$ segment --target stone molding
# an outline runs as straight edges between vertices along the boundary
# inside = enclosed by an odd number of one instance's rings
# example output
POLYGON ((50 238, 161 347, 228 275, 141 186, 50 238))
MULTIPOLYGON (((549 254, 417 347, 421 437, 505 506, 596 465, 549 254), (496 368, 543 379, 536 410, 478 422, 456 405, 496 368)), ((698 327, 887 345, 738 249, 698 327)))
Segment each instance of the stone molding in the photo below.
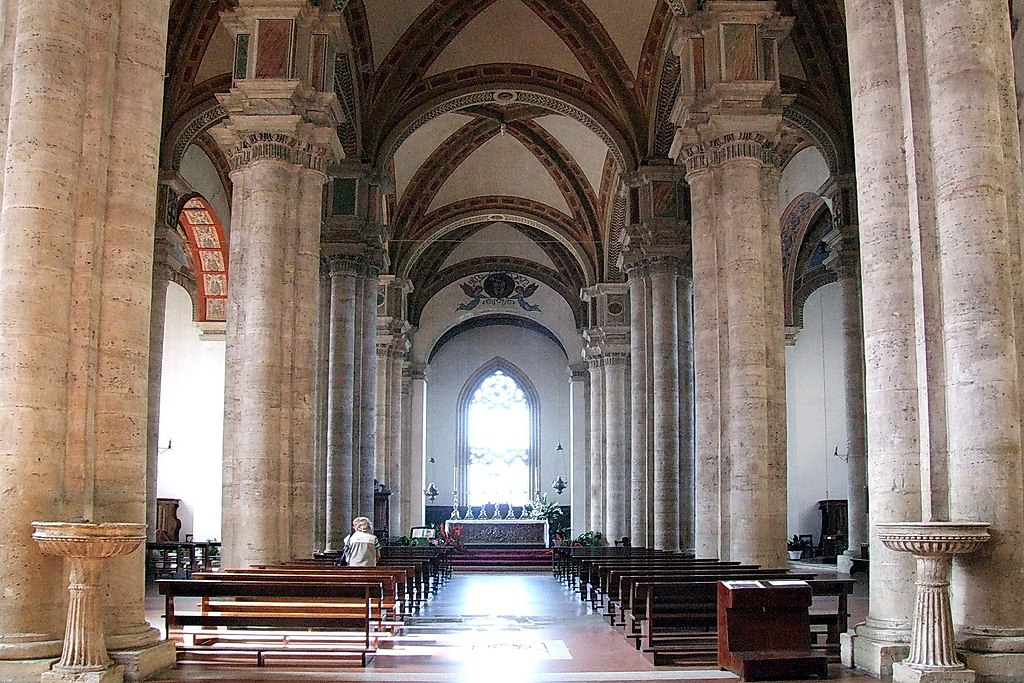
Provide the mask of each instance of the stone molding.
POLYGON ((682 154, 688 175, 705 170, 715 166, 720 166, 737 159, 753 159, 765 165, 774 165, 777 159, 774 146, 766 135, 759 133, 745 132, 747 133, 729 133, 702 144, 692 145, 683 149, 682 154))
POLYGON ((276 160, 299 166, 325 174, 331 157, 330 151, 321 146, 281 133, 251 133, 243 136, 238 144, 228 155, 231 170, 234 171, 262 160, 276 160))
POLYGON ((331 276, 346 275, 350 275, 355 277, 363 275, 365 270, 363 256, 359 254, 333 254, 321 257, 321 262, 327 274, 331 276))

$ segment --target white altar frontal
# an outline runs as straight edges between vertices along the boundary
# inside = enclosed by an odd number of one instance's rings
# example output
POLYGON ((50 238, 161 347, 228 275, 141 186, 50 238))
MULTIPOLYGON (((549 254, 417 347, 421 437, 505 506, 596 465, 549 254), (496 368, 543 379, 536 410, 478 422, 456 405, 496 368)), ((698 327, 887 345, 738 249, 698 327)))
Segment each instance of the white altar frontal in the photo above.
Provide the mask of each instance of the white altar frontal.
POLYGON ((517 547, 549 547, 549 528, 547 520, 521 519, 450 519, 445 521, 445 534, 454 534, 457 527, 460 531, 458 536, 464 546, 483 546, 487 545, 517 547))

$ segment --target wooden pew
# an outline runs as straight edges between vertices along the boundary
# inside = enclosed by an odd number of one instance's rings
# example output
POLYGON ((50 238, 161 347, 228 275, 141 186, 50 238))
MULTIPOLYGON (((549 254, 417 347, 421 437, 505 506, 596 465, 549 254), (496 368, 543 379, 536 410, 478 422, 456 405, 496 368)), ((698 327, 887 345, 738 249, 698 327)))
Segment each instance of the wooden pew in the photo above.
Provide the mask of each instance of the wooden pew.
POLYGON ((410 566, 373 568, 297 567, 286 565, 255 565, 251 567, 226 569, 219 572, 206 572, 196 573, 193 578, 215 580, 226 579, 276 582, 285 581, 311 582, 315 581, 336 582, 381 582, 383 589, 382 601, 380 608, 385 619, 400 620, 410 613, 410 589, 414 568, 410 566))
POLYGON ((374 627, 383 617, 381 605, 384 587, 381 582, 317 581, 264 581, 223 578, 157 580, 158 591, 165 596, 165 623, 167 638, 176 640, 180 661, 196 656, 253 658, 258 667, 269 661, 293 661, 357 659, 363 667, 377 647, 380 637, 374 627), (175 601, 184 598, 199 598, 198 611, 181 611, 175 601))

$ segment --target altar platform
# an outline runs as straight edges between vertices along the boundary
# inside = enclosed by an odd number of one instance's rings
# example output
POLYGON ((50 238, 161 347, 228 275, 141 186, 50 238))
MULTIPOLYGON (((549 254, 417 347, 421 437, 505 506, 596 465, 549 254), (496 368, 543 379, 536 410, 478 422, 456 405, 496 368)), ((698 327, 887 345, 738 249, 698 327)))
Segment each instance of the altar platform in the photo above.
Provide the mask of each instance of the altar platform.
POLYGON ((452 534, 456 528, 461 530, 459 536, 463 545, 469 547, 475 546, 545 548, 549 547, 549 526, 547 520, 519 519, 450 519, 445 521, 445 533, 452 534))

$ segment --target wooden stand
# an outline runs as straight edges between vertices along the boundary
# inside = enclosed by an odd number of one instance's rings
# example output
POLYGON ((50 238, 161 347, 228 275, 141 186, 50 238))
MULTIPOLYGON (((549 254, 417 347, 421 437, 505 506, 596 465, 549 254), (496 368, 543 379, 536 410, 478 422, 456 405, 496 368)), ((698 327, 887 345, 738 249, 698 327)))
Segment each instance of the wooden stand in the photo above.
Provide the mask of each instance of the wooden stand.
POLYGON ((722 581, 718 587, 718 666, 731 671, 746 680, 783 679, 797 679, 809 676, 827 677, 827 660, 825 654, 812 652, 810 648, 810 627, 808 610, 812 600, 811 588, 806 582, 790 580, 765 580, 761 581, 722 581))

